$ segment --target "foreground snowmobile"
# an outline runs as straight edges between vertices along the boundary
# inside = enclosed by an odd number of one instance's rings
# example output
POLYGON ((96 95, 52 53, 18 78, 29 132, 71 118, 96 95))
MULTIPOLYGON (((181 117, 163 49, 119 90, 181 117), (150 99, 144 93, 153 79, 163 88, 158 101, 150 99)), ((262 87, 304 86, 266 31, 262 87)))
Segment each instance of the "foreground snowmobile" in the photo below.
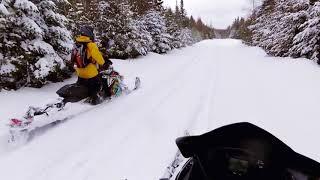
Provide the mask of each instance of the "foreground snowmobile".
POLYGON ((184 164, 178 174, 163 178, 162 180, 241 180, 320 180, 320 163, 317 162, 295 152, 285 144, 274 136, 262 129, 254 125, 247 123, 239 123, 220 128, 208 133, 198 136, 188 136, 176 139, 176 142, 181 153, 185 158, 189 158, 184 164))
MULTIPOLYGON (((29 140, 34 134, 38 130, 45 129, 55 125, 73 117, 80 113, 88 111, 92 107, 88 106, 83 107, 76 112, 71 113, 64 110, 64 108, 67 103, 73 103, 81 101, 89 102, 90 100, 87 87, 75 83, 63 87, 56 92, 60 98, 56 102, 48 104, 44 107, 40 108, 36 107, 30 107, 23 117, 18 119, 10 119, 9 124, 8 123, 10 135, 8 142, 11 143, 16 142, 23 143, 29 140)), ((137 90, 140 86, 140 79, 136 76, 135 81, 134 88, 130 89, 128 86, 124 84, 124 78, 118 72, 114 71, 112 66, 109 66, 108 69, 102 70, 100 74, 102 81, 102 87, 99 95, 102 99, 100 100, 107 102, 111 100, 124 94, 129 94, 133 91, 137 90)))

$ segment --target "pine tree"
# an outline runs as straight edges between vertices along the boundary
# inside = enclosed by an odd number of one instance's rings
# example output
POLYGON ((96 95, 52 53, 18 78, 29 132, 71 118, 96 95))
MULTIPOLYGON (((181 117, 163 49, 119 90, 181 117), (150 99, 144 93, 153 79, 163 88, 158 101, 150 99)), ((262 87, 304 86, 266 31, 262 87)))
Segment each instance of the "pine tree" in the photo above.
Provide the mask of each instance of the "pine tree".
POLYGON ((6 86, 6 82, 11 82, 9 86, 10 88, 14 82, 14 78, 10 77, 10 74, 14 73, 16 69, 14 65, 11 62, 11 58, 9 58, 13 55, 15 47, 17 46, 15 42, 9 40, 13 34, 10 34, 10 32, 13 32, 14 24, 12 17, 8 9, 12 2, 5 0, 7 1, 2 1, 2 3, 0 3, 0 76, 1 74, 0 83, 0 90, 4 87, 6 86))
POLYGON ((6 18, 10 26, 5 26, 5 32, 11 32, 9 33, 5 33, 3 41, 5 51, 1 52, 5 63, 5 65, 1 64, 1 82, 5 87, 14 88, 18 88, 25 85, 37 87, 44 85, 48 81, 59 81, 64 79, 67 75, 65 69, 66 56, 67 56, 70 46, 70 37, 68 32, 64 26, 65 17, 55 12, 55 4, 51 1, 41 1, 36 4, 27 0, 22 1, 14 0, 6 0, 3 4, 10 13, 6 18))
POLYGON ((85 11, 84 15, 89 19, 89 23, 95 23, 93 22, 97 19, 98 15, 98 0, 87 0, 86 2, 85 11))
POLYGON ((192 45, 195 41, 192 36, 193 35, 191 30, 188 28, 182 28, 184 29, 180 30, 180 33, 178 38, 182 45, 182 47, 184 47, 192 45))
POLYGON ((108 53, 111 57, 124 59, 128 58, 132 58, 136 57, 140 55, 144 55, 148 52, 148 48, 152 42, 151 41, 151 36, 145 29, 142 23, 133 19, 133 13, 131 10, 130 3, 125 0, 120 3, 116 0, 111 0, 107 1, 101 1, 99 4, 99 20, 96 21, 96 25, 98 33, 103 44, 111 40, 115 43, 108 51, 108 53))
POLYGON ((256 18, 253 22, 253 24, 250 28, 253 34, 252 41, 253 39, 253 44, 261 47, 265 49, 269 54, 277 56, 290 56, 298 57, 300 52, 295 53, 294 49, 298 47, 293 48, 294 44, 298 44, 299 39, 295 37, 298 33, 302 31, 303 25, 306 20, 308 16, 308 10, 307 12, 309 1, 307 0, 266 0, 258 10, 255 14, 256 18))
POLYGON ((154 41, 151 49, 153 52, 160 53, 165 53, 170 50, 172 49, 170 45, 172 41, 172 36, 169 36, 171 35, 167 33, 166 25, 165 24, 165 20, 160 13, 154 10, 150 10, 145 16, 144 14, 143 21, 144 21, 147 28, 147 31, 151 34, 153 41, 154 41))
POLYGON ((158 12, 163 12, 164 11, 163 4, 163 0, 150 0, 150 3, 148 3, 152 6, 149 6, 149 8, 157 11, 158 12))
POLYGON ((272 35, 272 28, 277 22, 272 16, 271 14, 275 12, 274 11, 276 5, 276 1, 274 0, 264 0, 262 4, 257 10, 256 15, 257 13, 257 16, 252 25, 249 27, 253 34, 252 37, 252 44, 256 46, 259 46, 265 49, 267 49, 271 47, 268 45, 272 43, 272 40, 270 38, 272 35))
POLYGON ((163 0, 129 0, 129 2, 131 6, 132 10, 136 15, 140 15, 140 16, 145 14, 150 10, 152 9, 157 11, 159 12, 163 10, 163 0))
POLYGON ((296 35, 299 30, 300 25, 306 21, 307 14, 308 2, 307 1, 287 0, 279 0, 275 9, 275 12, 270 15, 274 22, 278 22, 272 26, 272 33, 269 38, 273 40, 270 42, 268 49, 269 54, 277 56, 288 56, 289 49, 291 48, 293 43, 293 39, 296 35))
POLYGON ((309 7, 308 12, 309 14, 308 19, 305 23, 301 25, 301 32, 294 37, 294 43, 293 41, 294 46, 290 49, 290 55, 294 57, 306 57, 316 61, 320 64, 318 56, 320 53, 320 30, 319 32, 320 26, 320 2, 315 2, 314 5, 309 7))
POLYGON ((180 29, 177 22, 176 23, 175 15, 171 8, 167 8, 165 12, 165 18, 167 31, 172 37, 172 42, 170 46, 172 47, 170 48, 179 48, 183 46, 179 38, 180 33, 180 29))
POLYGON ((186 28, 190 26, 188 16, 187 18, 187 13, 184 6, 184 0, 180 0, 180 14, 181 26, 182 28, 186 28))
POLYGON ((197 29, 197 24, 194 18, 193 17, 192 15, 190 18, 191 33, 192 33, 193 42, 200 42, 202 39, 200 31, 197 29))
MULTIPOLYGON (((197 41, 193 38, 194 33, 191 29, 191 23, 188 17, 184 16, 183 16, 187 23, 183 23, 186 25, 183 25, 180 20, 182 16, 181 17, 182 13, 180 12, 185 12, 184 8, 176 8, 176 12, 174 13, 171 8, 170 8, 166 10, 165 15, 167 31, 172 37, 172 42, 171 47, 174 48, 179 48, 187 46, 192 44, 197 41), (178 16, 180 19, 177 19, 178 16)), ((183 0, 181 6, 183 7, 183 0)))
POLYGON ((70 6, 68 7, 67 18, 68 18, 70 23, 68 26, 68 28, 72 30, 73 35, 77 35, 79 32, 81 26, 92 26, 93 22, 94 24, 95 16, 91 16, 90 11, 88 13, 87 9, 91 8, 90 7, 88 4, 87 0, 69 0, 70 6))
POLYGON ((240 18, 238 16, 234 21, 230 28, 232 29, 230 29, 230 33, 229 37, 235 39, 241 39, 240 30, 241 26, 240 22, 240 18))
POLYGON ((75 0, 52 0, 52 2, 54 2, 57 7, 57 10, 56 11, 60 14, 64 14, 62 15, 67 16, 72 5, 73 4, 69 3, 75 0))
POLYGON ((66 17, 60 14, 56 13, 58 10, 56 6, 52 1, 48 0, 43 0, 37 5, 42 17, 44 20, 46 25, 44 29, 45 34, 44 39, 46 42, 50 44, 60 57, 61 57, 66 60, 67 60, 73 46, 73 42, 72 40, 70 31, 68 31, 65 25, 70 22, 66 19, 66 17))

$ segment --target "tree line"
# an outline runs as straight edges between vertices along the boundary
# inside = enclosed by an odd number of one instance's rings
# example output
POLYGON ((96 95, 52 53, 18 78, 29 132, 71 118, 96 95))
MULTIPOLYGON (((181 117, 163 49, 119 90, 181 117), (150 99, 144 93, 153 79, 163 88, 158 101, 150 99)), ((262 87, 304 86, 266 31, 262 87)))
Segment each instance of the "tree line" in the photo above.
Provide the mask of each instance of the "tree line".
POLYGON ((80 27, 86 25, 95 28, 96 41, 100 47, 103 53, 107 54, 110 58, 117 58, 122 59, 133 58, 153 52, 163 54, 175 48, 179 48, 187 46, 205 39, 214 38, 213 28, 206 25, 200 18, 195 20, 192 16, 188 16, 184 6, 184 1, 180 0, 179 4, 173 9, 164 6, 162 0, 22 0, 1 0, 0 6, 0 88, 15 89, 26 86, 37 87, 41 87, 49 82, 58 82, 70 77, 73 68, 69 68, 70 53, 73 47, 73 39, 79 32, 80 27))
POLYGON ((251 16, 247 18, 237 18, 229 29, 231 32, 230 37, 241 39, 245 42, 252 45, 262 47, 269 55, 285 57, 288 56, 295 58, 304 57, 313 60, 319 64, 320 64, 320 0, 264 0, 261 6, 255 8, 251 16))

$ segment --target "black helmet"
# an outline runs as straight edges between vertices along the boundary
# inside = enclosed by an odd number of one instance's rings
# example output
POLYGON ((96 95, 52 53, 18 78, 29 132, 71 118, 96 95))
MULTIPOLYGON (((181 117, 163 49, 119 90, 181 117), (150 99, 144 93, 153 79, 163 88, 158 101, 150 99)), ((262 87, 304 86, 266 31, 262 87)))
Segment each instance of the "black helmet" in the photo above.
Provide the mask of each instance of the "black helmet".
POLYGON ((89 37, 93 42, 95 38, 94 33, 93 31, 95 30, 91 27, 89 26, 82 26, 80 29, 80 35, 89 37))

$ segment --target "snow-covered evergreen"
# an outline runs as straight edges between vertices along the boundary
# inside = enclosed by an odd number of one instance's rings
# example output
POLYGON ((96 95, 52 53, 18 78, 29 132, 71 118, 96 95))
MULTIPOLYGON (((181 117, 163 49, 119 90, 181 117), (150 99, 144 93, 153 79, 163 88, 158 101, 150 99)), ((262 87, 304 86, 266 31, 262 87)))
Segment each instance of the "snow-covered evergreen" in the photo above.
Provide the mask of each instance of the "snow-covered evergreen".
POLYGON ((320 55, 320 44, 320 1, 298 0, 265 0, 260 7, 257 8, 252 16, 253 22, 249 28, 252 34, 252 44, 264 48, 267 52, 269 54, 276 56, 290 56, 295 58, 304 57, 317 61, 320 65, 319 59, 320 55))
POLYGON ((66 66, 65 63, 72 46, 70 34, 64 25, 66 21, 65 17, 57 13, 55 5, 52 1, 47 0, 38 2, 37 4, 27 0, 6 0, 2 2, 2 9, 7 9, 7 15, 1 14, 6 16, 6 24, 4 28, 4 33, 1 35, 3 39, 1 46, 2 46, 1 69, 0 73, 3 78, 1 78, 1 82, 2 86, 12 88, 18 88, 23 85, 39 87, 43 85, 48 81, 59 81, 64 79, 67 75, 65 70, 66 66))
POLYGON ((276 5, 276 4, 275 0, 267 0, 263 2, 263 3, 258 9, 256 13, 257 13, 257 17, 254 22, 252 26, 248 27, 252 30, 253 33, 252 40, 253 45, 259 46, 265 49, 267 49, 268 46, 271 42, 270 36, 272 35, 272 28, 276 23, 272 17, 271 15, 273 12, 276 5))
POLYGON ((166 25, 165 24, 165 20, 163 16, 161 16, 160 12, 154 11, 149 11, 145 16, 144 14, 143 21, 145 22, 147 29, 148 33, 149 31, 151 35, 154 42, 153 43, 151 49, 153 52, 160 53, 165 53, 170 50, 172 49, 170 45, 172 41, 172 37, 171 35, 167 33, 166 25))
POLYGON ((108 1, 101 1, 99 4, 99 20, 95 22, 97 30, 103 45, 110 40, 114 42, 113 46, 108 50, 108 54, 113 57, 125 59, 128 58, 132 58, 136 57, 140 55, 146 55, 152 42, 151 36, 145 28, 144 23, 133 19, 133 13, 131 10, 129 2, 125 0, 120 3, 115 0, 108 1))
MULTIPOLYGON (((193 31, 196 31, 196 29, 193 29, 188 26, 184 26, 180 23, 181 17, 176 15, 177 13, 180 14, 180 12, 179 8, 175 8, 177 12, 173 12, 170 8, 165 11, 165 16, 167 32, 172 36, 171 47, 174 48, 179 48, 187 46, 197 42, 196 38, 198 37, 194 36, 193 31)), ((189 20, 192 21, 193 17, 189 20)))
POLYGON ((164 53, 174 48, 179 48, 187 46, 206 38, 212 38, 208 33, 209 28, 205 28, 205 24, 201 24, 201 28, 196 28, 197 24, 192 24, 193 18, 188 19, 183 0, 180 0, 180 7, 176 6, 176 12, 164 9, 162 0, 124 0, 120 1, 114 0, 89 1, 83 0, 70 0, 71 7, 69 11, 68 16, 73 24, 72 31, 77 35, 77 30, 82 25, 90 25, 95 28, 97 37, 97 42, 101 43, 103 51, 105 52, 105 46, 110 39, 114 42, 113 46, 108 49, 108 55, 114 58, 133 58, 141 55, 145 55, 151 51, 159 53, 164 53), (86 10, 90 10, 90 17, 86 10))
POLYGON ((192 37, 192 30, 191 30, 188 28, 185 28, 181 29, 179 36, 179 39, 182 45, 182 47, 189 46, 196 42, 192 37))
POLYGON ((292 45, 294 37, 299 30, 300 25, 304 23, 307 15, 308 2, 305 0, 278 0, 278 4, 275 8, 274 13, 271 14, 272 22, 275 22, 271 27, 270 42, 267 47, 270 54, 277 56, 289 56, 288 52, 292 45))
POLYGON ((70 52, 73 46, 73 38, 78 35, 80 27, 89 25, 95 29, 96 41, 100 47, 102 52, 107 54, 112 58, 119 58, 123 59, 134 58, 141 55, 145 55, 149 52, 166 53, 172 49, 184 47, 207 38, 212 38, 213 29, 203 24, 200 18, 196 23, 193 17, 189 18, 184 7, 184 1, 180 0, 180 6, 177 5, 175 12, 165 9, 162 0, 58 0, 2 0, 0 4, 0 88, 3 87, 14 89, 24 86, 40 87, 50 81, 60 81, 69 76, 70 72, 69 68, 67 68, 70 57, 70 52), (111 47, 109 42, 113 42, 111 47))
POLYGON ((309 17, 308 15, 308 20, 303 24, 299 27, 303 30, 295 36, 293 46, 290 50, 290 55, 294 57, 301 57, 301 56, 309 58, 314 60, 318 62, 318 64, 320 59, 316 58, 320 52, 320 2, 316 2, 315 4, 308 9, 309 17))
POLYGON ((173 9, 169 8, 165 10, 165 21, 167 32, 168 33, 172 36, 172 40, 171 45, 170 43, 171 48, 178 48, 182 47, 182 45, 181 41, 180 41, 178 36, 180 35, 180 29, 178 23, 177 24, 175 13, 171 10, 173 9))

